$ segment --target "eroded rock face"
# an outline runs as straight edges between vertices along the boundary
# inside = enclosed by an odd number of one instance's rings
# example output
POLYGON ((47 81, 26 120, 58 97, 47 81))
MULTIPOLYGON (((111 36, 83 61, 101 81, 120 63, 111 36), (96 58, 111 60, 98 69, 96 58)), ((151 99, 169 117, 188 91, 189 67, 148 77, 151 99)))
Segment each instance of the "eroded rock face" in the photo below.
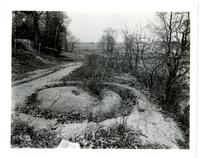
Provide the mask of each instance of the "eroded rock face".
POLYGON ((57 148, 76 148, 80 149, 80 147, 79 143, 73 143, 67 140, 63 139, 60 143, 57 148))

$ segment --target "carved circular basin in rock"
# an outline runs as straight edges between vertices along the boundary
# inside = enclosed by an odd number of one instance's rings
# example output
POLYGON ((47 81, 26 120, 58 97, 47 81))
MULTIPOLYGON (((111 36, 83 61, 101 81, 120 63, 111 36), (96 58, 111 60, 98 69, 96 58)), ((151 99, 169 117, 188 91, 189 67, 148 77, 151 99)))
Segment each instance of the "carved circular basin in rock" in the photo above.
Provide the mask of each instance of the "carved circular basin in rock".
POLYGON ((88 111, 88 109, 90 109, 96 101, 96 98, 92 96, 87 92, 79 88, 71 86, 67 86, 69 87, 61 87, 49 88, 42 90, 38 93, 38 98, 40 101, 40 105, 39 105, 41 109, 50 109, 54 111, 61 112, 75 112, 73 111, 79 112, 88 111))

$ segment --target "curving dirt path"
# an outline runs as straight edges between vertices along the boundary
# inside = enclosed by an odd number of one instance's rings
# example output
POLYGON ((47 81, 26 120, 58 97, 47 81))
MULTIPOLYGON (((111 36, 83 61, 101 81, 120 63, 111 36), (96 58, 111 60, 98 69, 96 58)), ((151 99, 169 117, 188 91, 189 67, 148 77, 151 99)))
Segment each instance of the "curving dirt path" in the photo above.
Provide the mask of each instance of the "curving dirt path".
POLYGON ((34 90, 42 87, 49 83, 54 82, 52 81, 60 80, 60 79, 74 70, 80 67, 83 64, 80 62, 72 62, 74 63, 69 63, 64 66, 66 67, 61 70, 55 72, 46 76, 39 78, 36 79, 29 82, 28 82, 15 86, 12 87, 12 112, 13 112, 16 105, 20 105, 20 104, 24 103, 26 97, 30 95, 31 95, 34 90))

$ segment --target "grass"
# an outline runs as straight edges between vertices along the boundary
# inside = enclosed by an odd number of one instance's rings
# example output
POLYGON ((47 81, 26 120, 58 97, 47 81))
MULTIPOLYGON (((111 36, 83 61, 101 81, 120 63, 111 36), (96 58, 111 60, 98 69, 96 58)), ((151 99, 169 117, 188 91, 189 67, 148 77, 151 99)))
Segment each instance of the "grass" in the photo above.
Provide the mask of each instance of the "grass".
POLYGON ((81 123, 87 120, 90 122, 99 122, 103 121, 107 119, 116 118, 120 116, 128 116, 132 111, 132 110, 136 103, 136 97, 122 97, 122 100, 121 105, 118 109, 110 111, 109 113, 103 114, 97 116, 93 116, 93 114, 91 113, 87 113, 89 114, 83 116, 81 112, 77 111, 65 112, 58 112, 54 110, 54 111, 50 109, 43 109, 39 108, 40 102, 40 101, 38 98, 38 92, 35 92, 26 98, 24 105, 18 105, 15 110, 17 111, 15 112, 21 113, 28 114, 32 116, 37 117, 48 119, 56 119, 58 123, 63 123, 61 124, 68 123, 81 123))
MULTIPOLYGON (((103 127, 99 127, 96 131, 91 133, 87 133, 82 137, 76 137, 74 141, 79 143, 82 148, 90 148, 97 149, 116 148, 136 148, 136 144, 138 144, 137 138, 137 134, 133 132, 131 133, 127 131, 121 126, 117 127, 119 128, 114 128, 104 129, 103 127)), ((73 141, 72 139, 71 141, 73 141)))
POLYGON ((189 129, 190 125, 189 116, 190 112, 190 108, 189 106, 184 109, 184 113, 178 116, 177 121, 180 125, 180 127, 182 130, 184 134, 185 141, 183 142, 179 141, 178 143, 181 148, 184 149, 189 149, 190 135, 190 127, 189 129))
POLYGON ((104 59, 96 54, 91 54, 89 55, 88 55, 85 62, 83 66, 77 69, 67 76, 66 76, 60 80, 65 81, 79 81, 83 82, 84 87, 82 88, 91 92, 95 95, 100 96, 101 90, 104 88, 103 83, 104 81, 108 80, 111 75, 111 71, 105 67, 105 59, 104 59))
POLYGON ((122 97, 121 100, 122 98, 121 102, 121 106, 117 109, 113 110, 108 113, 98 115, 94 117, 91 116, 89 120, 89 121, 98 122, 96 123, 101 122, 108 119, 116 118, 122 116, 124 117, 130 115, 134 106, 136 105, 136 97, 122 97))
POLYGON ((63 113, 55 111, 53 111, 50 109, 43 109, 39 108, 40 101, 38 100, 38 96, 37 92, 36 92, 29 96, 28 96, 26 100, 24 105, 17 106, 15 110, 17 111, 15 112, 21 113, 28 114, 32 116, 41 118, 50 119, 56 119, 58 123, 74 123, 74 122, 78 123, 82 122, 87 118, 82 117, 80 113, 76 112, 72 112, 66 113, 68 112, 63 113))
POLYGON ((166 111, 163 110, 162 113, 164 113, 166 116, 174 118, 174 121, 179 125, 177 126, 181 129, 184 139, 184 141, 177 140, 177 142, 180 148, 183 149, 188 149, 190 148, 189 144, 190 140, 190 107, 188 104, 188 106, 184 108, 183 113, 179 112, 175 113, 177 114, 171 113, 170 113, 166 111))
POLYGON ((28 50, 24 50, 20 51, 16 51, 18 52, 12 54, 12 79, 13 81, 18 80, 20 80, 28 77, 29 76, 29 72, 37 70, 42 69, 52 68, 58 65, 71 61, 71 60, 66 57, 62 57, 62 56, 56 58, 48 55, 42 54, 37 53, 39 52, 28 50))
POLYGON ((58 146, 61 140, 56 134, 49 131, 45 129, 39 131, 35 131, 33 127, 30 126, 26 123, 19 120, 16 120, 12 122, 11 129, 11 143, 12 147, 25 148, 29 147, 30 148, 53 148, 58 146))
POLYGON ((141 141, 137 138, 142 135, 140 131, 132 131, 125 129, 124 123, 122 121, 122 124, 117 127, 112 127, 108 129, 106 129, 102 126, 100 126, 97 130, 90 133, 87 133, 82 136, 77 137, 74 139, 70 139, 70 141, 77 142, 80 144, 81 148, 103 149, 111 149, 115 148, 122 149, 147 149, 145 148, 152 149, 157 149, 168 148, 166 147, 161 146, 158 144, 152 144, 142 145, 141 141))

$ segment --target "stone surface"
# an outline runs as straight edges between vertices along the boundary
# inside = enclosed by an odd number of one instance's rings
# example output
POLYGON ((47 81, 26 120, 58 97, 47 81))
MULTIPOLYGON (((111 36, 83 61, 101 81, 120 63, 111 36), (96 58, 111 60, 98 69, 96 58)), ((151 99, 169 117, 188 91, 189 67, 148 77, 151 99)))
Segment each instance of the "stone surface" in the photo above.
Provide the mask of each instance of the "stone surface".
POLYGON ((94 116, 99 115, 103 115, 111 112, 115 112, 121 105, 121 99, 119 95, 119 94, 116 93, 110 90, 105 89, 105 90, 102 91, 102 97, 103 99, 94 107, 92 111, 93 115, 94 116))
POLYGON ((57 148, 79 148, 80 150, 80 145, 77 143, 73 143, 67 140, 63 139, 60 143, 57 148))
POLYGON ((40 108, 45 109, 50 109, 54 111, 61 112, 78 112, 82 114, 85 112, 87 112, 92 107, 95 102, 95 97, 93 97, 87 92, 86 92, 79 88, 71 86, 67 86, 69 87, 62 87, 48 88, 43 90, 38 93, 38 98, 40 101, 40 108))
POLYGON ((149 107, 147 104, 151 104, 142 98, 139 98, 137 101, 137 109, 139 112, 143 112, 147 110, 148 110, 148 106, 149 107))

